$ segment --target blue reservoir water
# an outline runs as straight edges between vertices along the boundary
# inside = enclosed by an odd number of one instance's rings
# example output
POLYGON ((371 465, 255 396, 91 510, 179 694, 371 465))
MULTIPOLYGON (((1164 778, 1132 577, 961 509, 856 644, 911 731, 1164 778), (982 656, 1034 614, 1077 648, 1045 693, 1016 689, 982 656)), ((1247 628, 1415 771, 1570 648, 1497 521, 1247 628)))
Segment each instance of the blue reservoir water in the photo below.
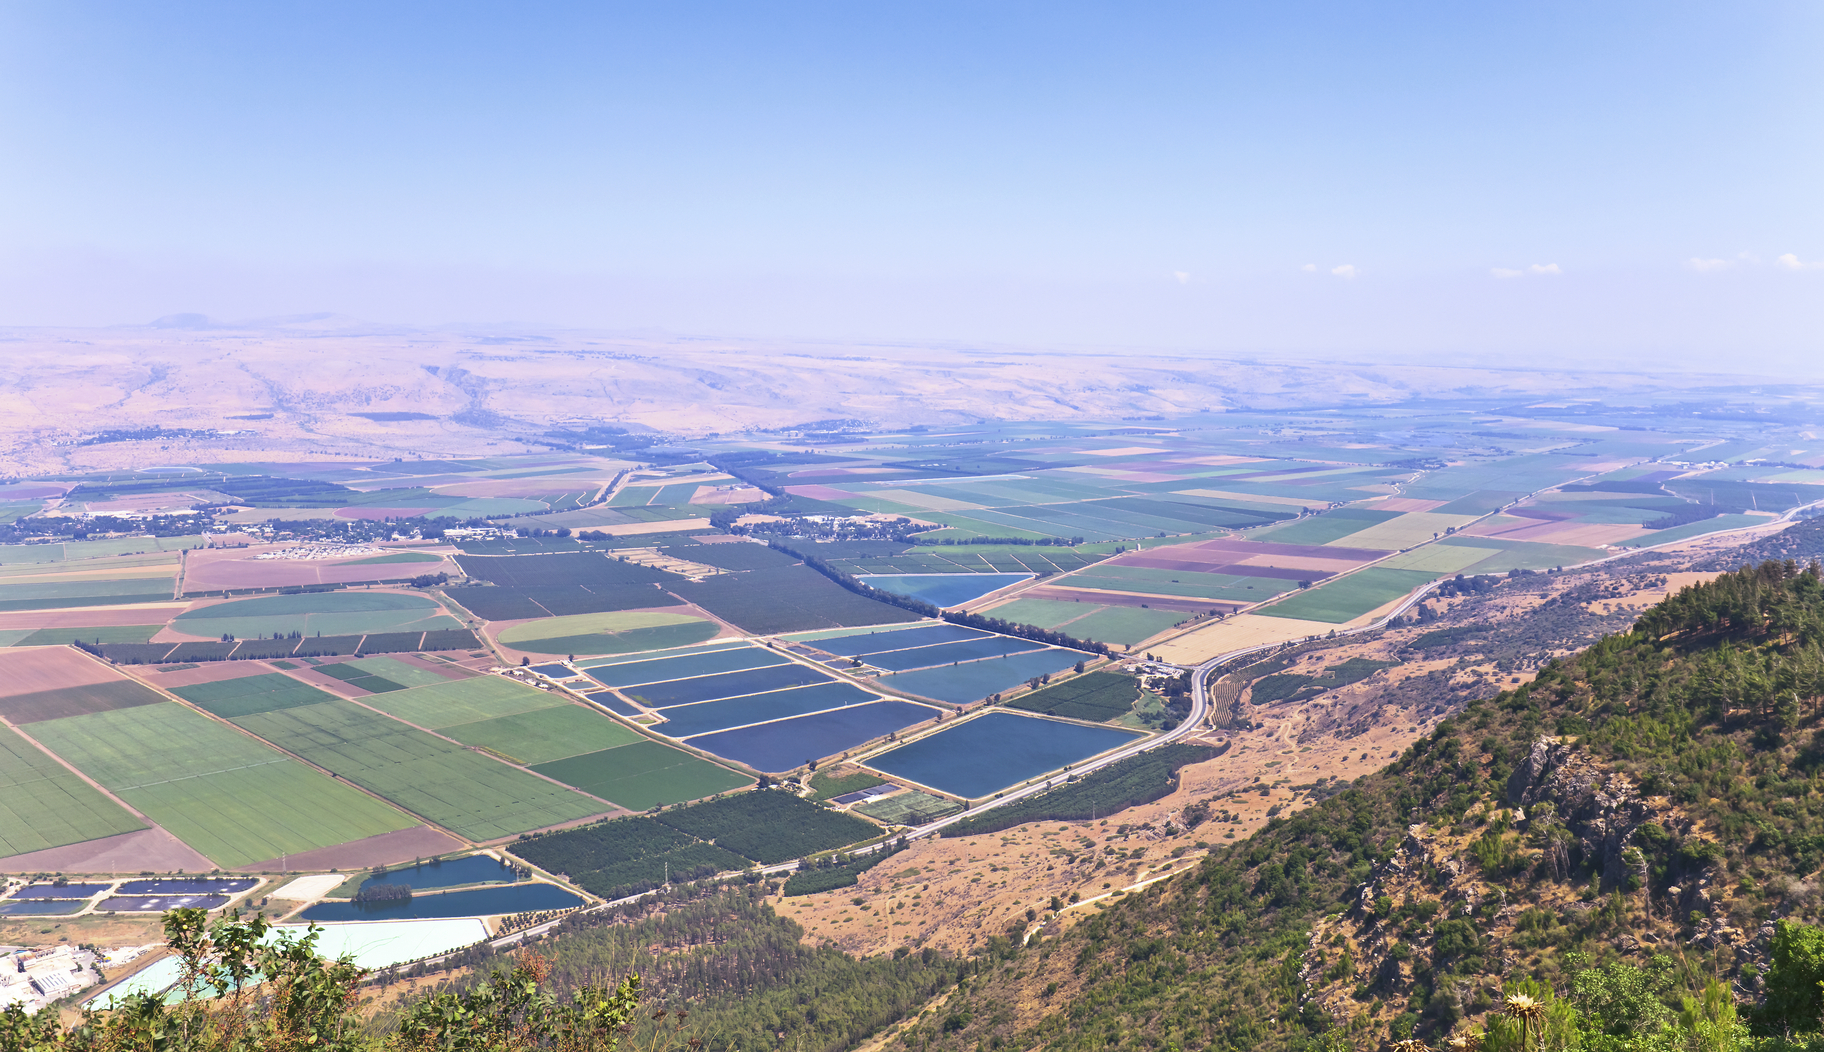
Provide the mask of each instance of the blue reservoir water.
POLYGON ((935 718, 939 713, 930 707, 902 701, 882 701, 750 727, 690 738, 689 744, 765 772, 785 771, 811 760, 839 753, 886 734, 935 718))
POLYGON ((988 638, 962 641, 868 655, 865 660, 868 664, 890 671, 900 671, 931 666, 943 665, 1042 649, 1045 644, 1004 636, 994 636, 988 638))
POLYGON ((885 685, 924 697, 959 704, 973 702, 1022 683, 1034 676, 1057 672, 1094 655, 1067 649, 1045 649, 951 666, 947 665, 884 676, 880 681, 885 685))
POLYGON ((300 918, 307 921, 337 921, 427 919, 495 915, 542 910, 564 909, 583 904, 583 898, 554 885, 539 881, 505 886, 427 895, 415 895, 410 901, 367 903, 320 903, 305 910, 300 918))
POLYGON ((827 653, 848 657, 897 649, 983 637, 986 633, 948 624, 934 624, 908 629, 876 631, 814 641, 808 644, 827 653))
POLYGON ((103 883, 70 883, 62 885, 50 884, 36 884, 25 886, 14 893, 12 899, 54 899, 87 898, 107 889, 110 885, 103 883))
POLYGON ((888 752, 867 762, 875 769, 960 796, 978 798, 1135 740, 1136 733, 1104 727, 1088 727, 1007 712, 993 712, 888 752))
POLYGON ((803 665, 787 664, 773 667, 745 670, 624 688, 625 693, 653 707, 712 700, 831 681, 831 677, 803 665))
POLYGON ((611 692, 604 689, 584 694, 590 701, 620 715, 630 717, 641 715, 640 710, 620 699, 611 692))
POLYGON ((683 738, 719 730, 878 700, 878 696, 849 683, 828 683, 806 687, 661 709, 668 721, 652 728, 670 737, 683 738))
POLYGON ((948 574, 874 575, 857 575, 860 581, 873 587, 899 595, 920 599, 940 607, 955 607, 1007 586, 1030 579, 1035 575, 1027 573, 997 574, 954 573, 948 574))
POLYGON ((484 883, 511 883, 518 879, 511 867, 487 855, 475 855, 464 858, 425 863, 415 866, 391 868, 384 876, 370 878, 362 883, 361 888, 373 884, 401 884, 410 886, 416 891, 484 883))

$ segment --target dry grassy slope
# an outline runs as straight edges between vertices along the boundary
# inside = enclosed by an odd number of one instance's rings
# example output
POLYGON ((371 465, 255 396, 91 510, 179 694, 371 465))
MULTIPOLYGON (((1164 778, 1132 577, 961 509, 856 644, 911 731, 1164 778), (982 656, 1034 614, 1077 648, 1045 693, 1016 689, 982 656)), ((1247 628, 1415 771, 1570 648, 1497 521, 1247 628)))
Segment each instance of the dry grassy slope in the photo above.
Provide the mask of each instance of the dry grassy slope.
MULTIPOLYGON (((1640 380, 1616 374, 1524 373, 1469 368, 1221 361, 1208 358, 894 345, 814 346, 734 340, 638 340, 572 332, 468 333, 408 330, 327 319, 262 329, 15 329, 0 334, 9 381, 0 391, 0 458, 25 471, 247 459, 298 460, 360 454, 515 452, 513 436, 539 432, 556 421, 612 421, 689 435, 798 424, 819 419, 858 418, 886 425, 1177 415, 1234 407, 1295 407, 1345 398, 1375 405, 1448 392, 1454 396, 1532 395, 1567 389, 1596 393, 1640 390, 1640 380), (96 429, 156 426, 171 428, 250 428, 252 436, 77 447, 52 444, 96 429), (350 412, 421 412, 437 420, 373 423, 350 412), (231 417, 271 412, 271 419, 236 421, 231 417)), ((1715 384, 1717 376, 1671 380, 1674 387, 1715 384)))

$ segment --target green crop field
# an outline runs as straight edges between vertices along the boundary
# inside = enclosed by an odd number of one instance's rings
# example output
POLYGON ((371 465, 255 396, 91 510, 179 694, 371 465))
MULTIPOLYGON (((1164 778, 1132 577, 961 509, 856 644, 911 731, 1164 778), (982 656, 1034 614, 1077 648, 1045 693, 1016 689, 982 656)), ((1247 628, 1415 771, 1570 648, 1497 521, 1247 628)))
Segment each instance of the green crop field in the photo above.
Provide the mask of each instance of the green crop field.
POLYGON ((242 716, 334 700, 334 695, 279 673, 270 673, 174 688, 172 692, 216 716, 231 720, 242 716))
POLYGON ((1252 611, 1259 615, 1340 623, 1345 622, 1402 596, 1443 574, 1426 571, 1389 569, 1375 567, 1356 572, 1294 595, 1270 606, 1252 611))
POLYGON ((21 646, 54 645, 70 644, 75 638, 90 644, 145 643, 163 628, 162 624, 149 625, 38 629, 24 636, 12 645, 21 646))
POLYGON ((501 633, 499 639, 502 644, 527 653, 559 655, 611 655, 687 645, 713 638, 720 630, 720 626, 701 618, 679 613, 634 610, 586 614, 544 619, 512 626, 501 633))
POLYGON ((1249 539, 1289 544, 1321 545, 1342 541, 1350 535, 1398 517, 1398 512, 1345 508, 1302 519, 1248 534, 1249 539))
POLYGON ((1475 516, 1427 512, 1407 513, 1352 534, 1334 543, 1339 546, 1383 550, 1399 550, 1424 543, 1445 535, 1447 529, 1461 527, 1475 520, 1475 516))
POLYGON ((1113 642, 1127 644, 1137 643, 1171 627, 1188 615, 1172 611, 1112 606, 1101 609, 1084 618, 1067 623, 1061 630, 1076 638, 1101 642, 1113 642))
POLYGON ((600 804, 500 762, 347 702, 335 701, 240 717, 234 723, 396 804, 471 839, 489 840, 590 816, 607 810, 600 804))
POLYGON ((429 597, 399 593, 344 590, 331 592, 268 596, 226 602, 181 613, 171 624, 175 630, 192 636, 218 637, 224 634, 243 637, 301 632, 308 636, 360 635, 376 633, 456 629, 462 626, 429 597))
POLYGON ((1128 591, 1214 600, 1259 601, 1295 588, 1296 582, 1272 578, 1262 578, 1154 568, 1104 564, 1095 566, 1061 579, 1060 584, 1080 587, 1128 591))
POLYGON ((365 565, 411 563, 433 563, 442 561, 442 557, 428 553, 420 552, 399 552, 392 554, 379 556, 351 561, 339 565, 365 565))
POLYGON ((567 704, 564 699, 502 676, 483 676, 459 681, 449 681, 363 699, 363 703, 412 724, 437 730, 567 704))
POLYGON ((1012 708, 1089 721, 1102 722, 1116 718, 1128 712, 1141 693, 1138 682, 1129 676, 1105 672, 1094 672, 1057 683, 1019 697, 1007 703, 1012 708))
POLYGON ((392 657, 376 656, 349 661, 344 664, 372 676, 376 676, 406 687, 413 687, 442 684, 452 681, 435 672, 392 657))
POLYGON ((533 766, 537 772, 635 811, 698 799, 752 784, 752 779, 659 742, 646 740, 620 747, 533 766))
POLYGON ((71 844, 145 828, 144 823, 7 727, 0 724, 0 857, 71 844))
POLYGON ((33 726, 34 737, 200 853, 226 869, 412 827, 410 817, 285 756, 270 747, 172 701, 50 721, 33 726))
POLYGON ((31 609, 51 609, 164 601, 171 601, 174 587, 172 575, 149 577, 139 576, 115 579, 81 578, 70 580, 35 580, 10 583, 0 580, 0 610, 31 609))
POLYGON ((836 776, 826 770, 814 773, 809 786, 814 790, 813 800, 821 802, 852 792, 882 784, 884 779, 870 772, 857 772, 844 776, 836 776))
POLYGON ((1496 549, 1492 548, 1453 545, 1441 542, 1427 545, 1394 556, 1376 564, 1377 568, 1418 570, 1452 574, 1466 571, 1495 554, 1496 549))
POLYGON ((1473 573, 1505 572, 1514 569, 1545 570, 1560 566, 1576 565, 1601 557, 1604 553, 1596 549, 1576 546, 1458 536, 1446 539, 1439 544, 1444 547, 1461 547, 1492 552, 1486 559, 1473 564, 1473 573))
POLYGON ((548 708, 443 728, 440 732, 466 744, 484 748, 524 765, 541 764, 578 755, 610 749, 644 740, 643 736, 594 710, 577 704, 564 704, 548 708))

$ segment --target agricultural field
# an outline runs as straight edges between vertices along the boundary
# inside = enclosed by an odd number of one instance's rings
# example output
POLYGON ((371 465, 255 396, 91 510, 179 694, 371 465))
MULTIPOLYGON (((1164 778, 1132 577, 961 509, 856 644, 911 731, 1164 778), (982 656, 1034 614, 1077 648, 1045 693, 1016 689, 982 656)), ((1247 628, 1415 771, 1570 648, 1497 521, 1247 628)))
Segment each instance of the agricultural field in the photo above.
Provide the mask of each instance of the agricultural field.
POLYGON ((347 701, 334 700, 236 717, 234 724, 461 836, 482 842, 599 814, 608 807, 501 762, 347 701))
MULTIPOLYGON (((1171 421, 986 423, 879 435, 783 454, 777 436, 723 436, 698 443, 703 460, 663 461, 606 433, 563 440, 640 451, 643 469, 615 455, 558 450, 518 456, 409 462, 248 464, 26 480, 0 488, 0 524, 66 494, 65 512, 103 514, 235 504, 234 522, 363 534, 378 549, 327 559, 254 559, 292 543, 196 521, 211 536, 113 536, 0 547, 0 654, 33 655, 0 690, 0 710, 18 741, 0 737, 0 785, 58 803, 24 820, 0 801, 0 851, 83 841, 148 825, 61 768, 36 767, 38 727, 109 775, 101 783, 216 861, 334 847, 334 837, 392 832, 419 814, 480 840, 622 808, 640 810, 712 796, 753 782, 733 767, 782 774, 951 715, 951 709, 1063 670, 1090 655, 931 621, 856 593, 763 541, 770 537, 885 591, 1186 662, 1360 623, 1438 577, 1579 566, 1624 550, 1757 525, 1824 496, 1824 446, 1771 416, 1720 422, 1669 408, 1418 402, 1376 413, 1237 410, 1171 421), (481 652, 481 642, 424 589, 342 589, 339 585, 444 572, 481 582, 445 586, 445 595, 482 619, 510 662, 569 658, 598 684, 584 704, 496 676, 441 675, 411 653, 442 648, 481 652), (267 760, 230 770, 214 755, 125 757, 126 735, 155 738, 180 715, 209 724, 227 758, 267 760), (330 779, 65 646, 76 639, 213 715, 268 736, 347 779, 330 779), (180 762, 210 815, 194 815, 122 765, 180 762), (427 523, 476 517, 539 535, 393 541, 427 523), (245 829, 249 805, 283 816, 292 797, 351 822, 325 829, 285 816, 259 841, 245 829), (295 586, 336 590, 178 601, 173 594, 295 586), (731 513, 764 502, 747 538, 728 535, 731 513), (791 520, 791 516, 904 515, 908 523, 791 520), (219 661, 246 665, 247 676, 221 678, 219 661), (781 650, 731 637, 783 636, 781 650)), ((1053 737, 1132 715, 1133 681, 1096 672, 1022 695, 982 726, 1019 738, 1017 770, 973 752, 974 719, 931 736, 937 760, 906 744, 886 751, 882 763, 926 763, 927 787, 854 804, 886 822, 946 804, 936 793, 981 796, 955 764, 1007 777, 1097 744, 1053 737)), ((621 881, 746 865, 753 856, 675 829, 667 846, 627 851, 590 871, 621 881)), ((1263 678, 1254 700, 1306 697, 1374 670, 1342 666, 1303 678, 1263 678)))
POLYGON ((690 614, 640 610, 593 613, 530 621, 506 627, 496 637, 497 643, 522 653, 552 655, 616 655, 686 646, 714 638, 722 629, 713 622, 690 614))
POLYGON ((936 574, 868 574, 856 576, 862 583, 881 590, 931 603, 941 608, 959 607, 1001 589, 1032 579, 1033 574, 987 573, 940 573, 936 574))
POLYGON ((1432 571, 1371 567, 1297 594, 1258 611, 1262 616, 1336 623, 1348 622, 1408 594, 1444 574, 1432 571))
POLYGON ((792 562, 789 557, 779 555, 772 566, 720 575, 674 588, 677 595, 750 633, 767 635, 830 628, 900 623, 918 620, 917 614, 850 592, 811 568, 792 562))
POLYGON ((669 593, 688 581, 681 576, 593 551, 558 551, 540 554, 505 556, 461 555, 456 558, 464 573, 490 585, 451 589, 448 594, 481 618, 492 621, 513 620, 620 611, 679 605, 679 600, 669 593))
POLYGON ((45 720, 26 727, 33 738, 222 868, 238 867, 411 827, 417 822, 394 808, 291 759, 267 745, 174 702, 162 702, 45 720))
POLYGON ((1014 699, 1008 703, 1009 707, 1031 712, 1095 722, 1106 722, 1127 714, 1141 693, 1136 680, 1129 676, 1106 672, 1093 672, 1085 675, 1047 686, 1014 699))
POLYGON ((0 725, 0 858, 101 838, 145 828, 144 823, 5 725, 0 725))
POLYGON ((308 637, 456 630, 462 626, 427 596, 398 592, 344 590, 236 599, 194 607, 172 620, 171 630, 193 638, 281 636, 296 632, 308 637))
POLYGON ((532 770, 630 810, 643 810, 699 799, 752 784, 754 779, 654 740, 645 739, 625 745, 535 765, 532 770))

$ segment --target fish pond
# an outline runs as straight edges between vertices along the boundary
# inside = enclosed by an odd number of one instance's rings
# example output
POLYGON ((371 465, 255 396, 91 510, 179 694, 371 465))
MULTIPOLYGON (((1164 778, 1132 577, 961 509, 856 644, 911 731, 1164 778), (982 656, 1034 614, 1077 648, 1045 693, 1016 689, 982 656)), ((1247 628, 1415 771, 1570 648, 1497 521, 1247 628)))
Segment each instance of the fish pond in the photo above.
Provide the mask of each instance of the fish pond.
POLYGON ((970 703, 1015 686, 1035 676, 1059 672, 1094 656, 1080 651, 1057 648, 1045 648, 1001 657, 903 672, 882 677, 881 684, 900 691, 936 700, 958 704, 970 703))
POLYGON ((361 884, 362 889, 374 884, 406 885, 418 891, 484 883, 507 884, 518 879, 513 868, 488 855, 474 855, 462 858, 425 862, 414 866, 394 867, 383 874, 370 877, 361 884))
POLYGON ((1005 788, 1134 741, 1138 734, 1106 727, 1090 727, 997 710, 867 760, 867 766, 945 792, 972 799, 985 797, 1005 788))
POLYGON ((691 738, 689 744, 764 772, 786 771, 810 761, 840 753, 882 736, 935 718, 939 711, 923 705, 893 700, 870 703, 691 738))
POLYGON ((981 638, 989 634, 945 623, 926 625, 908 629, 866 632, 833 638, 816 640, 812 645, 827 653, 845 657, 856 657, 868 654, 933 644, 981 638))
POLYGON ((667 721, 655 727, 657 731, 671 737, 680 738, 880 700, 878 696, 849 683, 828 683, 755 695, 660 709, 667 721))

